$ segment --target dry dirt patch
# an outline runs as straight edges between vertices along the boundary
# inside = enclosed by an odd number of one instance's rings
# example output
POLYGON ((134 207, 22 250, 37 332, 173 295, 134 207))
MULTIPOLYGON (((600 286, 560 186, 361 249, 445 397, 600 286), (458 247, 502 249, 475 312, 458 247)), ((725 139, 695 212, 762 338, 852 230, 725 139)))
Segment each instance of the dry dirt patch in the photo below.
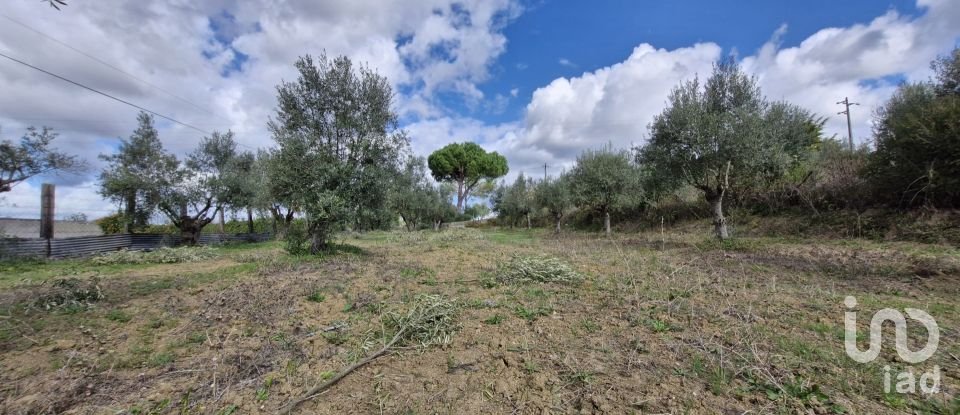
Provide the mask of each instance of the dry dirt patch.
POLYGON ((298 409, 302 413, 738 413, 898 413, 939 408, 919 395, 885 396, 879 383, 882 364, 900 365, 892 352, 873 365, 854 364, 842 352, 842 296, 857 295, 864 312, 885 307, 917 307, 929 310, 941 324, 943 351, 933 358, 944 370, 945 406, 958 394, 957 334, 958 292, 955 269, 945 266, 927 276, 912 274, 904 258, 929 257, 936 263, 951 264, 954 252, 940 248, 890 246, 812 246, 780 241, 755 240, 731 250, 682 235, 638 234, 615 240, 575 234, 558 237, 500 231, 465 240, 371 234, 345 239, 360 252, 335 255, 322 261, 290 258, 271 246, 224 256, 211 262, 150 267, 100 281, 106 297, 91 308, 71 311, 24 311, 11 306, 30 294, 24 286, 1 294, 10 318, 3 319, 2 358, 2 412, 146 413, 273 413, 296 397, 377 348, 382 340, 384 311, 403 306, 422 293, 458 299, 460 329, 444 347, 401 349, 359 370, 298 409), (497 267, 515 255, 557 258, 585 278, 573 283, 498 283, 497 267), (869 252, 869 270, 897 270, 854 276, 867 262, 849 259, 851 250, 869 252))

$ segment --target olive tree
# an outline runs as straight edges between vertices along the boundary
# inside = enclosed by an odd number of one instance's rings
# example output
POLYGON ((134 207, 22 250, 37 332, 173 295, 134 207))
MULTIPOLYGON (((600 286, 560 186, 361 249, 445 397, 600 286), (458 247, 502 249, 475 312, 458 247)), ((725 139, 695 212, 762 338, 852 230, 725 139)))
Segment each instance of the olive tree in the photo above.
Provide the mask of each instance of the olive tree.
POLYGON ((397 130, 397 117, 391 108, 392 90, 386 78, 362 66, 357 69, 347 57, 328 59, 324 54, 315 60, 308 55, 298 59, 295 65, 300 75, 295 82, 283 82, 277 88, 277 111, 267 125, 277 145, 270 176, 272 188, 281 189, 276 201, 288 206, 296 206, 304 215, 312 254, 326 249, 333 231, 348 225, 355 225, 365 211, 386 209, 389 173, 397 171, 400 152, 409 145, 406 136, 397 130))
MULTIPOLYGON (((245 211, 246 215, 248 233, 255 233, 254 211, 257 207, 262 175, 256 170, 261 167, 257 162, 256 154, 249 151, 244 151, 237 154, 228 167, 228 171, 224 181, 227 192, 228 206, 232 211, 245 211)), ((223 224, 223 214, 221 210, 220 219, 223 224)))
POLYGON ((465 208, 464 213, 470 216, 473 220, 477 221, 482 219, 488 215, 491 211, 490 207, 484 203, 476 203, 465 208))
POLYGON ((100 159, 107 163, 99 177, 100 183, 99 193, 105 198, 120 204, 122 211, 122 218, 126 232, 130 233, 146 227, 158 204, 162 186, 168 185, 165 178, 172 171, 176 170, 178 163, 175 157, 164 150, 154 123, 154 118, 146 112, 140 112, 137 118, 138 126, 128 139, 122 139, 117 151, 112 154, 101 154, 100 159))
POLYGON ((470 142, 452 143, 432 153, 428 158, 428 164, 434 179, 440 182, 451 182, 457 184, 457 212, 462 213, 469 196, 473 190, 483 183, 494 180, 507 174, 508 170, 506 159, 496 152, 487 152, 477 144, 470 142))
POLYGON ((35 127, 30 127, 18 143, 8 140, 0 140, 0 193, 9 192, 16 185, 33 177, 56 172, 75 172, 84 168, 84 163, 76 157, 50 148, 50 144, 59 135, 52 130, 46 127, 38 131, 35 127))
POLYGON ((439 231, 444 223, 454 220, 458 213, 455 206, 450 203, 455 190, 452 186, 443 183, 433 188, 432 192, 429 193, 430 197, 427 204, 428 216, 432 224, 435 231, 439 231))
POLYGON ((603 217, 605 234, 611 235, 610 213, 614 210, 625 205, 636 198, 640 192, 639 185, 639 171, 632 162, 630 153, 626 150, 616 150, 608 146, 599 150, 587 150, 579 155, 575 165, 568 174, 568 184, 573 203, 579 208, 595 210, 603 217))
POLYGON ((283 170, 276 162, 275 150, 264 150, 260 149, 257 153, 253 175, 251 179, 256 190, 253 196, 253 204, 256 209, 264 214, 268 214, 272 219, 272 226, 273 234, 278 238, 284 238, 297 212, 295 205, 288 204, 293 200, 288 189, 278 185, 280 181, 270 179, 283 170))
POLYGON ((936 93, 939 97, 952 96, 960 96, 960 47, 956 47, 949 53, 935 59, 931 64, 931 68, 934 72, 934 78, 931 82, 936 93))
POLYGON ((190 154, 186 161, 186 167, 190 172, 198 177, 203 189, 214 196, 222 232, 225 210, 243 208, 249 205, 252 198, 252 185, 249 181, 252 172, 254 157, 252 153, 240 151, 232 132, 225 133, 213 132, 210 136, 203 138, 194 152, 190 154))
POLYGON ((237 192, 234 188, 237 160, 241 156, 232 132, 223 133, 213 132, 210 136, 202 138, 197 149, 188 155, 182 164, 172 156, 173 163, 158 171, 151 186, 157 189, 159 194, 157 208, 181 231, 181 240, 188 245, 196 245, 203 228, 211 222, 228 206, 232 203, 237 192))
POLYGON ((681 83, 670 94, 667 107, 649 126, 650 140, 639 154, 637 159, 651 170, 654 180, 677 185, 688 185, 700 190, 711 207, 715 234, 719 239, 729 238, 723 207, 724 197, 732 186, 733 181, 748 182, 762 176, 768 179, 777 179, 783 175, 792 160, 789 150, 820 131, 809 126, 823 123, 797 107, 786 104, 770 105, 762 95, 755 79, 745 73, 735 61, 729 59, 716 64, 711 75, 702 86, 698 78, 681 83))
POLYGON ((419 228, 421 224, 427 221, 431 221, 434 216, 435 206, 440 198, 439 192, 429 180, 426 171, 423 157, 409 156, 406 161, 400 173, 393 182, 393 187, 390 197, 390 202, 394 210, 402 219, 406 228, 411 231, 419 228))
POLYGON ((533 178, 526 178, 522 172, 517 178, 509 190, 508 202, 512 204, 512 210, 517 216, 525 219, 527 229, 531 228, 531 215, 535 206, 533 178))
POLYGON ((530 215, 534 209, 534 187, 532 179, 527 178, 521 173, 510 186, 503 184, 496 190, 493 199, 493 209, 501 219, 508 221, 513 227, 519 219, 525 219, 527 228, 531 227, 530 215))
POLYGON ((572 200, 569 189, 567 177, 565 175, 553 180, 546 179, 538 183, 535 189, 535 200, 537 208, 542 210, 546 210, 555 223, 555 233, 561 232, 561 222, 567 212, 572 206, 572 200))

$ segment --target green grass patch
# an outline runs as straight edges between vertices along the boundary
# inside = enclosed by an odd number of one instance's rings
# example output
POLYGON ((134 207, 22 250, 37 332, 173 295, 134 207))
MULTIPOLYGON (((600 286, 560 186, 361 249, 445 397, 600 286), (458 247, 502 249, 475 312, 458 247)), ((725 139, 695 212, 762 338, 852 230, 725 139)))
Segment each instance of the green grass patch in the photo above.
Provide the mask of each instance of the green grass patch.
POLYGON ((509 245, 520 245, 534 243, 537 239, 537 234, 533 231, 522 231, 500 230, 493 230, 491 231, 483 231, 486 235, 487 239, 498 244, 509 245))
POLYGON ((527 307, 523 305, 519 305, 514 308, 514 314, 518 317, 522 318, 528 321, 534 321, 540 317, 548 316, 553 313, 553 309, 549 306, 541 305, 534 307, 527 307))
POLYGON ((174 360, 174 355, 169 352, 163 352, 152 355, 148 363, 151 367, 160 367, 165 366, 171 364, 174 360))
POLYGON ((584 319, 579 322, 580 327, 584 329, 588 333, 595 333, 601 331, 601 326, 597 323, 589 319, 584 319))
POLYGON ((125 323, 129 322, 133 317, 121 310, 115 309, 110 311, 106 314, 106 318, 109 320, 120 323, 125 323))
POLYGON ((499 325, 504 319, 503 315, 498 314, 496 314, 482 321, 485 322, 483 323, 490 325, 499 325))
POLYGON ((317 303, 321 303, 325 301, 326 297, 323 292, 319 291, 320 290, 316 290, 307 296, 307 300, 313 302, 317 303))
POLYGON ((265 401, 269 398, 269 394, 270 390, 273 385, 273 378, 269 377, 264 381, 264 385, 257 389, 256 394, 256 401, 261 402, 265 401))

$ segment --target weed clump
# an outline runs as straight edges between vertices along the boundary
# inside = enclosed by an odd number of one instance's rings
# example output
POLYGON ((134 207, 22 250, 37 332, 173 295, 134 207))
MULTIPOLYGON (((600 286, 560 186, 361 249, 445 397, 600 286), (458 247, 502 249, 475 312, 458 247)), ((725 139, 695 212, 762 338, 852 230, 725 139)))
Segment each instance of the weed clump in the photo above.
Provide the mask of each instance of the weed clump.
POLYGON ((318 290, 314 290, 314 291, 310 293, 307 297, 307 300, 313 302, 317 303, 321 303, 325 301, 326 297, 322 291, 318 290))
POLYGON ((133 251, 124 249, 99 255, 89 260, 95 265, 140 264, 164 264, 181 263, 202 261, 216 256, 216 250, 209 247, 179 247, 175 248, 163 247, 152 251, 133 251))
POLYGON ((537 256, 527 256, 514 254, 508 261, 499 264, 496 274, 496 280, 502 284, 515 284, 533 282, 545 283, 549 282, 566 283, 575 283, 583 280, 584 276, 574 270, 568 265, 557 258, 537 256))

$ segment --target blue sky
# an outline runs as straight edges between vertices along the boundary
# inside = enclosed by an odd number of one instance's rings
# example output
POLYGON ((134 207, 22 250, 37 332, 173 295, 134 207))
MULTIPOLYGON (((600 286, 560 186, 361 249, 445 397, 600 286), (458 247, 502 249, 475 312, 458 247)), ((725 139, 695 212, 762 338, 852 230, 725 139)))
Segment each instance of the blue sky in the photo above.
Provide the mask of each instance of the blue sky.
MULTIPOLYGON (((206 130, 232 130, 244 148, 262 148, 274 145, 265 124, 275 109, 277 83, 297 78, 293 63, 304 54, 344 55, 385 75, 396 91, 395 107, 411 140, 412 152, 423 156, 451 142, 473 141, 507 156, 511 180, 519 173, 542 175, 542 164, 550 164, 552 175, 570 166, 582 150, 610 144, 622 148, 644 145, 649 121, 662 110, 670 89, 688 78, 709 73, 712 63, 733 52, 769 98, 793 102, 827 118, 826 134, 846 135, 846 122, 835 103, 846 97, 863 104, 853 110, 854 141, 870 145, 872 111, 889 97, 900 82, 927 79, 930 60, 955 48, 960 32, 960 2, 954 0, 838 1, 708 1, 390 0, 215 0, 182 3, 99 0, 95 2, 75 1, 59 12, 28 1, 7 2, 0 14, 23 24, 0 24, 0 50, 43 68, 206 130)), ((57 145, 91 163, 85 174, 39 178, 57 183, 60 194, 72 199, 64 208, 97 215, 114 208, 95 194, 100 153, 110 153, 136 126, 137 110, 15 64, 0 63, 0 126, 5 138, 18 137, 30 125, 47 125, 62 134, 57 145)), ((191 151, 203 134, 166 121, 157 124, 165 147, 179 156, 191 151)), ((0 207, 37 204, 40 182, 29 182, 4 195, 0 207)))
MULTIPOLYGON (((786 24, 789 28, 783 39, 783 46, 795 46, 812 34, 826 27, 844 27, 859 23, 866 23, 892 9, 907 16, 918 13, 915 2, 902 0, 889 2, 861 0, 845 1, 816 0, 810 1, 769 1, 757 0, 731 2, 696 0, 651 1, 607 0, 589 2, 589 8, 583 2, 546 0, 528 5, 524 12, 503 31, 509 40, 507 51, 500 58, 492 71, 495 77, 479 89, 490 95, 501 94, 508 97, 511 89, 517 88, 518 96, 499 114, 481 108, 472 114, 488 122, 502 122, 520 118, 533 90, 556 78, 574 76, 622 61, 637 44, 645 42, 661 48, 674 49, 702 42, 716 42, 727 52, 752 53, 761 47, 781 25, 786 24), (560 59, 568 60, 572 65, 561 65, 560 59)), ((457 109, 470 111, 456 103, 452 103, 457 109)))

